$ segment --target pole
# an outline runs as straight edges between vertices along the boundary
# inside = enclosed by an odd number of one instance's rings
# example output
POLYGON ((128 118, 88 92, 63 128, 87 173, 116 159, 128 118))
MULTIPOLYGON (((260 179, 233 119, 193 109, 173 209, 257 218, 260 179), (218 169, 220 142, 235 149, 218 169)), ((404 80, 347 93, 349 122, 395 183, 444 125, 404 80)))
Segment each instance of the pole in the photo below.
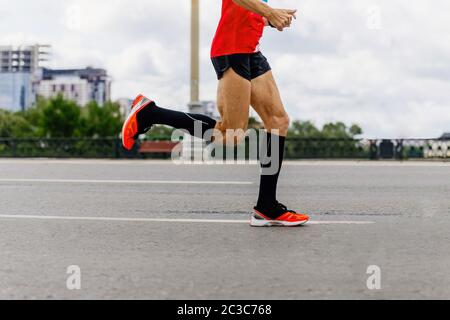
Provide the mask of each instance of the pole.
POLYGON ((199 0, 192 0, 191 13, 191 85, 191 104, 200 102, 199 95, 199 34, 199 0))

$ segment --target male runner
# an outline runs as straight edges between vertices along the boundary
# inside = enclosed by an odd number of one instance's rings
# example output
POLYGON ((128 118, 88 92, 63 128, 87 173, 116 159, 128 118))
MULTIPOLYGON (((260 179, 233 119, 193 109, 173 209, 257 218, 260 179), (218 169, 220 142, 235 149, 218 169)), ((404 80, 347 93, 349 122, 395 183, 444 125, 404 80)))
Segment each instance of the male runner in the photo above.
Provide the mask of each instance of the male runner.
MULTIPOLYGON (((267 132, 266 147, 268 156, 278 155, 279 159, 271 159, 270 163, 261 162, 262 171, 260 185, 259 198, 251 219, 251 225, 256 227, 275 226, 298 226, 308 222, 309 216, 290 210, 276 200, 277 184, 284 154, 285 140, 289 125, 289 118, 283 106, 277 86, 267 60, 259 50, 259 43, 265 26, 269 25, 281 31, 290 26, 297 10, 274 9, 267 5, 267 0, 222 0, 222 15, 212 44, 211 58, 219 80, 217 104, 222 119, 218 122, 204 115, 184 113, 158 107, 153 101, 141 95, 135 99, 131 112, 124 124, 122 132, 124 148, 131 149, 139 135, 146 132, 155 124, 161 124, 188 131, 192 135, 204 139, 213 128, 221 135, 214 134, 211 139, 216 143, 227 143, 228 129, 247 131, 250 104, 261 117, 267 132), (275 174, 266 174, 263 169, 277 164, 275 174), (280 142, 273 146, 272 140, 280 142), (272 152, 273 147, 279 148, 272 152)), ((233 143, 240 143, 233 137, 233 143)))

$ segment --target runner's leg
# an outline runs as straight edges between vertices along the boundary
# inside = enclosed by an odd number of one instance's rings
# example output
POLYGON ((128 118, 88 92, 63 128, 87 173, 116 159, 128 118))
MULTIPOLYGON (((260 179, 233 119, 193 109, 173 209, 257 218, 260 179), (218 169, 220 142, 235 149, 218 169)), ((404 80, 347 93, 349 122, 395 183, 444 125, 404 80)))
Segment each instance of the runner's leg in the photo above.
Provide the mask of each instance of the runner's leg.
POLYGON ((205 115, 188 113, 176 111, 159 107, 153 102, 151 102, 143 108, 137 112, 136 117, 138 127, 134 135, 136 136, 149 130, 152 126, 157 124, 166 125, 179 129, 183 129, 187 131, 192 135, 203 139, 207 130, 218 129, 220 135, 214 134, 214 142, 221 143, 238 144, 243 140, 248 123, 248 116, 250 103, 251 87, 250 81, 240 76, 230 67, 223 75, 219 81, 218 90, 218 107, 222 118, 219 122, 205 115), (199 128, 202 130, 195 130, 199 128))
POLYGON ((251 85, 251 105, 261 118, 263 122, 266 131, 279 130, 279 135, 283 137, 287 136, 290 120, 282 102, 280 94, 272 72, 272 70, 252 80, 251 85))
POLYGON ((248 124, 251 90, 251 82, 238 75, 232 68, 229 68, 219 81, 217 99, 218 109, 221 115, 221 120, 217 123, 216 128, 222 135, 221 141, 215 140, 215 142, 231 144, 237 144, 241 142, 244 137, 242 134, 235 135, 235 129, 245 133, 247 129, 248 124), (227 134, 227 130, 232 130, 227 134))
MULTIPOLYGON (((263 172, 261 176, 260 188, 258 202, 256 208, 270 216, 270 214, 277 203, 276 193, 278 180, 282 164, 284 153, 285 141, 290 121, 282 103, 279 91, 271 71, 270 71, 252 80, 251 89, 251 105, 260 116, 268 133, 268 138, 265 146, 269 157, 274 154, 278 154, 278 159, 272 159, 271 163, 266 164, 262 164, 263 172), (264 174, 264 168, 268 166, 276 166, 275 168, 271 168, 271 172, 276 174, 264 174), (276 145, 271 143, 274 138, 280 142, 276 145), (279 150, 272 150, 275 146, 279 150)), ((273 216, 269 218, 278 218, 273 216)))
POLYGON ((145 108, 137 114, 137 119, 139 126, 139 134, 143 133, 149 130, 152 126, 157 124, 170 126, 179 129, 186 130, 190 134, 199 138, 203 138, 206 131, 213 129, 216 125, 216 120, 213 119, 205 115, 199 114, 194 114, 176 111, 159 107, 152 101, 152 104, 145 108), (196 130, 197 127, 201 130, 196 130))

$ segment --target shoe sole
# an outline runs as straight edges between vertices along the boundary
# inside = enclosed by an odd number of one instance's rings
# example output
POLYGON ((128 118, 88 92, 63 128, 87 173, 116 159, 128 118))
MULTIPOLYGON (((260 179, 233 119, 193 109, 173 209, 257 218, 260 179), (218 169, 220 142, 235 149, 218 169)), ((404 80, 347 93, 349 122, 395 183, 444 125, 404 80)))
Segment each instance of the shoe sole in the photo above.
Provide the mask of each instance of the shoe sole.
POLYGON ((133 135, 129 135, 128 136, 127 131, 130 127, 133 128, 134 124, 136 128, 138 128, 137 119, 136 117, 138 112, 147 107, 150 103, 154 102, 153 101, 143 96, 142 97, 142 98, 133 104, 131 111, 123 125, 122 130, 122 143, 125 149, 130 150, 132 149, 135 143, 135 141, 134 137, 137 133, 137 130, 133 135), (144 99, 149 100, 137 107, 136 106, 144 100, 144 99))
POLYGON ((251 227, 294 227, 301 226, 310 221, 308 220, 310 219, 296 222, 279 221, 275 220, 266 220, 256 219, 252 216, 250 223, 251 227))

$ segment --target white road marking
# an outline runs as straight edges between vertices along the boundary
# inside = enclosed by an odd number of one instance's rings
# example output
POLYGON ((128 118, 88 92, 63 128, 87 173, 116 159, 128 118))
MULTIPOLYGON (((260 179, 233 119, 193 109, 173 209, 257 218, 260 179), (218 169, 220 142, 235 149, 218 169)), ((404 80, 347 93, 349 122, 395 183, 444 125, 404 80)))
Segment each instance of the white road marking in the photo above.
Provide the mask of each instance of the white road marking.
POLYGON ((419 160, 397 161, 382 161, 360 160, 359 161, 351 160, 346 161, 344 160, 321 160, 315 161, 311 160, 307 161, 293 161, 287 160, 282 164, 289 166, 315 166, 319 167, 324 166, 336 166, 359 167, 450 167, 450 162, 447 160, 419 160))
MULTIPOLYGON (((36 215, 0 215, 0 219, 42 220, 50 220, 85 221, 121 222, 150 222, 173 223, 209 223, 232 224, 249 224, 249 220, 230 220, 208 219, 175 219, 153 218, 130 218, 108 217, 92 217, 70 216, 58 216, 36 215)), ((307 224, 320 225, 362 225, 373 224, 376 222, 368 221, 311 221, 307 224)))
POLYGON ((252 185, 254 182, 242 181, 194 181, 172 180, 100 180, 78 179, 0 179, 0 182, 9 183, 65 183, 88 184, 181 184, 204 185, 202 184, 211 185, 252 185))

